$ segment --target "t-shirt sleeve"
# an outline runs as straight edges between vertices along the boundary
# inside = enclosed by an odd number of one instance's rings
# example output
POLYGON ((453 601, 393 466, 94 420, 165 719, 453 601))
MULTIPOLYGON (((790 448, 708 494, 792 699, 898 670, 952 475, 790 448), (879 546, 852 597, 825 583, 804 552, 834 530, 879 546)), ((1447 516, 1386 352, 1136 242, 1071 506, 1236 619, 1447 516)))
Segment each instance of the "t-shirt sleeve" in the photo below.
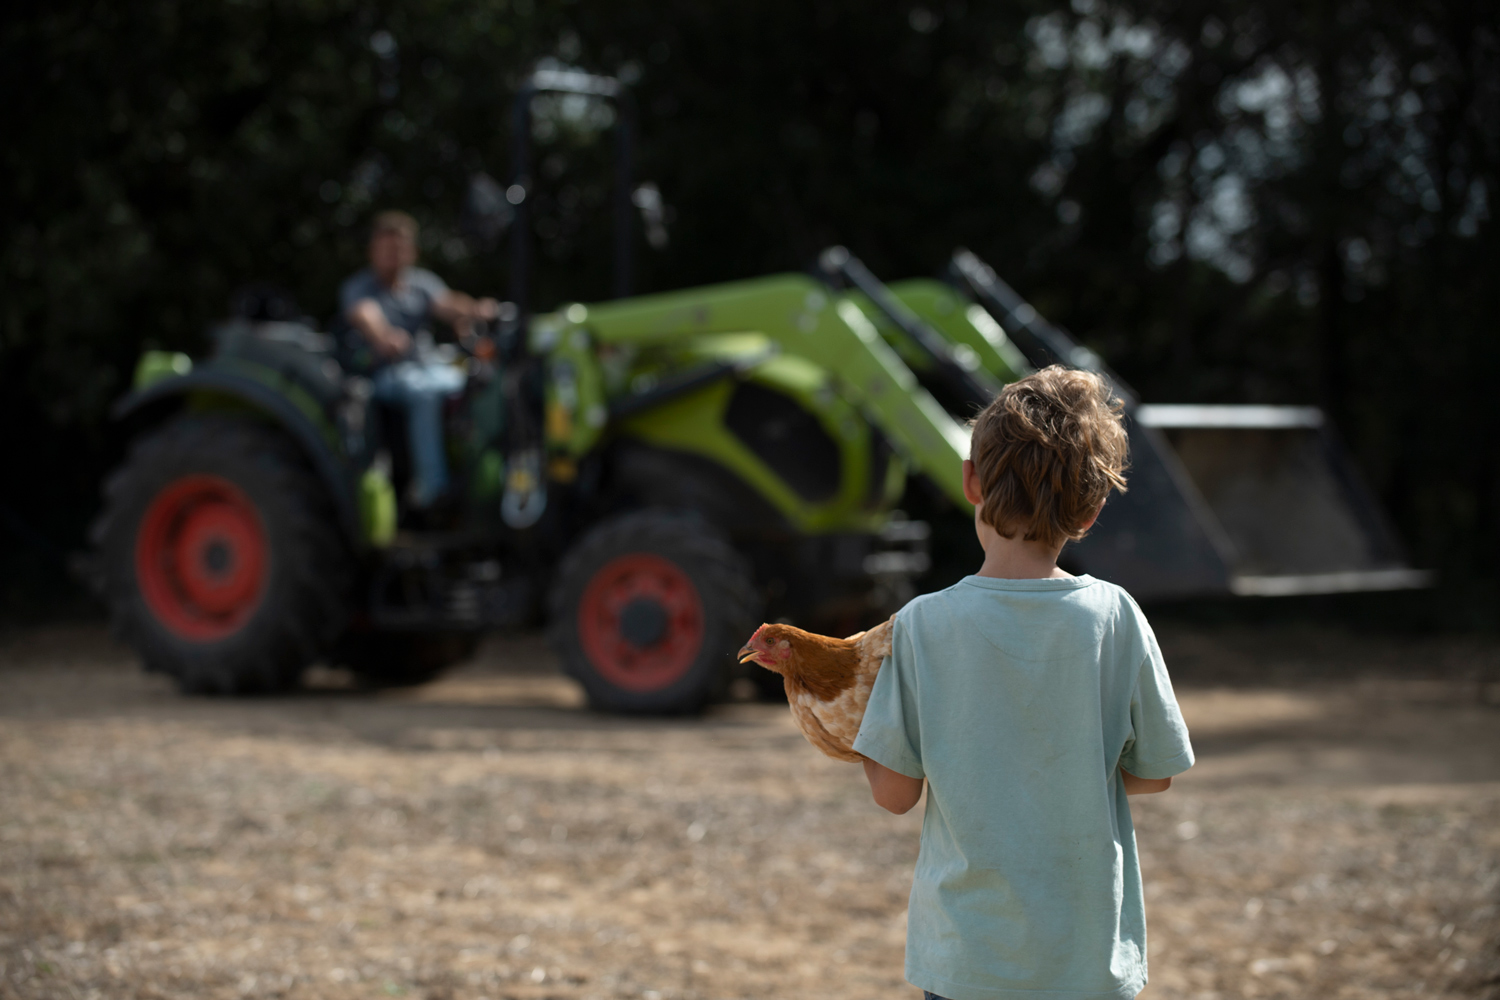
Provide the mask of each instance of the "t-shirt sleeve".
POLYGON ((913 648, 898 619, 893 629, 891 654, 884 661, 873 686, 853 749, 881 765, 913 778, 925 778, 919 749, 921 745, 918 713, 912 684, 913 648))
POLYGON ((407 279, 411 286, 419 290, 426 299, 429 313, 433 304, 439 300, 449 289, 445 282, 433 272, 422 268, 412 268, 407 279))
POLYGON ((1140 664, 1130 707, 1131 737, 1126 743, 1119 761, 1120 767, 1138 777, 1152 779, 1168 778, 1187 770, 1195 762, 1187 730, 1174 694, 1164 660, 1154 636, 1142 620, 1147 648, 1146 655, 1140 664))
POLYGON ((367 270, 356 273, 342 283, 339 293, 339 304, 340 312, 346 315, 351 307, 356 303, 364 299, 376 297, 378 292, 371 272, 367 270))

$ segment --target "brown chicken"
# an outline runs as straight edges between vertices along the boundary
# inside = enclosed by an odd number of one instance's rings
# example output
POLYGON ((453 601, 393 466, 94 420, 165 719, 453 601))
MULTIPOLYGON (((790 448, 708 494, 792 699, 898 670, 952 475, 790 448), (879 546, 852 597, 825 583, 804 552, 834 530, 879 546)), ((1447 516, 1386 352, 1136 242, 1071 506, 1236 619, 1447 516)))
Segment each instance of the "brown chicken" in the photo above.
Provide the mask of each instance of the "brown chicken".
POLYGON ((789 625, 763 624, 739 652, 739 662, 753 662, 782 675, 794 720, 810 742, 829 757, 846 762, 861 762, 865 758, 852 749, 877 675, 883 660, 891 651, 891 619, 874 628, 842 639, 813 634, 789 625))

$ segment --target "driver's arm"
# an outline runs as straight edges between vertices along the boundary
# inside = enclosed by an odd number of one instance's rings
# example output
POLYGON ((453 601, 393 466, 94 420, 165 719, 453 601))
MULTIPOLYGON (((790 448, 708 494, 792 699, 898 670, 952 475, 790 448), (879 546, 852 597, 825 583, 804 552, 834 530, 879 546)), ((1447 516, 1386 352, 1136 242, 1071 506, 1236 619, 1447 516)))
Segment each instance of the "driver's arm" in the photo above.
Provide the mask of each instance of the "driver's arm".
POLYGON ((411 342, 410 335, 404 330, 391 324, 376 300, 367 298, 357 300, 347 308, 345 315, 348 322, 365 337, 379 354, 388 357, 396 357, 405 353, 411 342))
POLYGON ((473 320, 494 320, 498 315, 498 302, 492 298, 475 298, 464 293, 446 288, 433 298, 432 313, 439 319, 450 324, 461 342, 467 343, 473 336, 473 320))

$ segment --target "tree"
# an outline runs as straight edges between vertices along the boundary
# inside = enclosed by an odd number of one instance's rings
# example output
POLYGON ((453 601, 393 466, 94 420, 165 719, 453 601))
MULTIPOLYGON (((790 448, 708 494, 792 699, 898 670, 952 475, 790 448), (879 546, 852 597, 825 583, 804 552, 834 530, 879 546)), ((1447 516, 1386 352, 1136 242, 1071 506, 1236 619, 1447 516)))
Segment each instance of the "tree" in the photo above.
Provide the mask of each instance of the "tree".
MULTIPOLYGON (((541 58, 629 79, 642 110, 641 177, 658 183, 672 216, 666 249, 643 252, 642 288, 676 287, 805 266, 822 246, 843 241, 887 277, 933 272, 959 243, 980 252, 1051 317, 1075 329, 1152 400, 1319 402, 1332 414, 1423 561, 1459 578, 1493 577, 1498 486, 1482 441, 1500 429, 1484 397, 1496 359, 1496 241, 1490 206, 1500 180, 1500 46, 1494 0, 1399 5, 1389 1, 1161 0, 881 5, 675 0, 645 7, 594 0, 533 4, 532 0, 259 0, 227 6, 160 0, 149 5, 33 4, 6 20, 0 69, 19 101, 5 159, 0 260, 0 409, 12 434, 10 514, 61 548, 76 545, 112 445, 104 413, 145 345, 197 350, 233 287, 261 278, 287 285, 314 316, 327 316, 338 279, 359 264, 364 222, 376 207, 404 206, 424 221, 423 251, 454 283, 490 293, 506 288, 502 254, 466 237, 458 222, 464 187, 475 172, 508 177, 507 106, 517 80, 541 58)), ((538 105, 538 305, 604 296, 608 287, 608 112, 586 101, 559 98, 538 105)))

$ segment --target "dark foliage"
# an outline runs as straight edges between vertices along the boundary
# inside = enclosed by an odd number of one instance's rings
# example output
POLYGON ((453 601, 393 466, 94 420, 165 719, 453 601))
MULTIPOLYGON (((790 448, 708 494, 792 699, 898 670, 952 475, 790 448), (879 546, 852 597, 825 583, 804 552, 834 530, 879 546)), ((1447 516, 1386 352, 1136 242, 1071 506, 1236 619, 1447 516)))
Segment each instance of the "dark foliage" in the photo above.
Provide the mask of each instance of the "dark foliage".
MULTIPOLYGON (((419 215, 428 262, 461 288, 494 293, 506 288, 503 255, 466 237, 458 219, 470 175, 508 176, 507 104, 516 80, 541 59, 632 79, 641 110, 641 169, 667 201, 669 245, 642 251, 642 288, 676 287, 804 266, 822 245, 844 241, 888 278, 935 271, 956 243, 978 250, 1047 314, 1081 334, 1152 401, 1319 402, 1329 409, 1420 561, 1458 582, 1494 579, 1500 488, 1493 455, 1500 419, 1486 394, 1500 356, 1500 263, 1491 206, 1500 191, 1500 14, 1494 1, 1276 0, 895 5, 769 0, 755 3, 486 0, 264 0, 109 4, 63 1, 12 8, 0 30, 0 75, 13 98, 0 199, 0 417, 6 430, 5 587, 12 608, 75 546, 118 442, 104 415, 145 345, 202 350, 202 332, 238 286, 257 279, 287 286, 312 315, 328 316, 338 280, 359 264, 368 215, 390 205, 419 215)), ((538 305, 603 296, 608 285, 608 113, 584 102, 560 100, 538 106, 538 305)))

